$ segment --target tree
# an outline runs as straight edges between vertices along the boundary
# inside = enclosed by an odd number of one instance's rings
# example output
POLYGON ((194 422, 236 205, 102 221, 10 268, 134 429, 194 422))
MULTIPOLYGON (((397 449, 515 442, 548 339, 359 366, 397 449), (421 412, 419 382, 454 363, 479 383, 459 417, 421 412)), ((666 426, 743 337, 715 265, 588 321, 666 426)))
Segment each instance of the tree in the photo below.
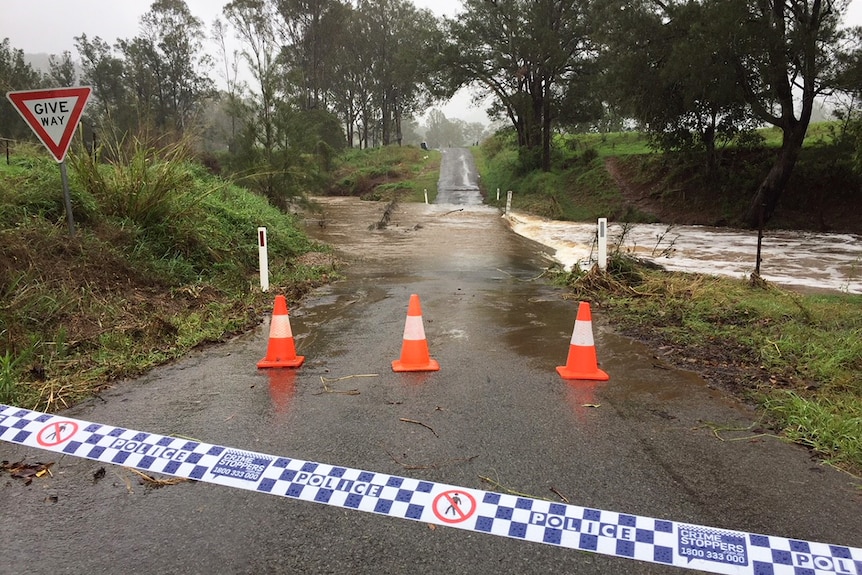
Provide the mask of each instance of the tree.
POLYGON ((244 113, 244 107, 242 99, 245 85, 239 80, 239 51, 235 49, 232 53, 228 52, 227 43, 228 27, 222 20, 216 19, 212 26, 212 39, 217 43, 224 68, 219 72, 226 85, 224 109, 226 115, 230 121, 230 132, 227 137, 228 149, 233 148, 244 113))
POLYGON ((53 55, 49 55, 49 72, 48 77, 52 84, 62 87, 70 87, 76 84, 77 75, 70 51, 64 51, 60 57, 53 55))
POLYGON ((131 128, 130 104, 124 76, 125 72, 123 60, 113 55, 111 47, 103 40, 97 36, 91 40, 84 34, 75 38, 75 46, 80 57, 83 70, 82 82, 92 87, 92 105, 88 106, 87 115, 104 127, 110 124, 118 128, 131 128))
POLYGON ((331 84, 331 105, 343 123, 348 147, 353 147, 358 135, 359 146, 367 145, 372 122, 370 109, 373 79, 367 71, 372 66, 374 39, 365 33, 366 23, 362 13, 349 8, 350 14, 346 20, 343 38, 351 40, 339 44, 333 56, 333 75, 340 80, 331 84))
POLYGON ((449 120, 441 110, 433 109, 428 113, 426 133, 425 138, 429 146, 433 148, 458 147, 465 145, 465 129, 464 122, 457 120, 449 120))
POLYGON ((274 27, 278 17, 274 4, 266 0, 235 0, 224 7, 225 18, 232 24, 241 43, 241 56, 245 59, 254 81, 248 101, 248 118, 244 135, 238 143, 243 149, 241 153, 246 156, 245 163, 251 167, 255 163, 256 149, 261 148, 263 170, 268 176, 262 178, 261 192, 268 197, 275 197, 274 180, 269 166, 273 165, 276 146, 276 112, 280 73, 277 63, 278 44, 274 27))
POLYGON ((496 100, 489 113, 497 116, 505 115, 515 128, 521 150, 540 159, 536 166, 550 171, 552 135, 555 123, 560 117, 564 102, 575 103, 588 101, 587 97, 573 98, 570 93, 581 89, 580 77, 590 74, 595 55, 590 37, 587 9, 589 3, 581 0, 466 0, 464 12, 455 19, 447 22, 451 42, 445 55, 450 68, 448 82, 452 93, 462 86, 469 85, 478 86, 496 100))
POLYGON ((139 91, 146 99, 141 103, 146 106, 157 126, 163 128, 172 127, 181 133, 185 131, 201 105, 213 92, 212 80, 207 75, 212 66, 212 61, 203 48, 203 23, 193 16, 183 0, 156 0, 141 18, 141 36, 122 44, 127 60, 132 66, 134 77, 142 83, 143 89, 139 91), (154 93, 149 92, 150 84, 154 89, 154 93))
POLYGON ((416 10, 414 5, 406 0, 362 0, 358 8, 364 31, 373 42, 369 46, 373 53, 370 72, 373 78, 372 100, 380 127, 382 144, 401 143, 401 123, 403 118, 411 116, 421 106, 427 103, 433 88, 434 57, 442 42, 442 33, 437 20, 429 10, 416 10))
POLYGON ((732 55, 716 27, 717 22, 706 17, 703 5, 697 2, 659 3, 648 0, 637 2, 612 0, 605 3, 600 20, 604 23, 600 37, 604 44, 602 59, 606 100, 639 122, 650 137, 652 144, 663 151, 705 151, 708 173, 712 174, 717 168, 717 147, 720 141, 729 142, 737 133, 754 129, 756 125, 743 96, 733 68, 727 65, 732 55))
POLYGON ((327 95, 331 86, 337 82, 333 73, 336 56, 340 46, 350 39, 342 37, 346 21, 350 15, 349 6, 338 0, 277 0, 277 9, 284 23, 282 31, 283 47, 282 57, 288 68, 291 82, 297 90, 301 106, 305 109, 315 109, 325 107, 327 95))
MULTIPOLYGON (((12 48, 9 39, 5 38, 0 44, 0 92, 5 93, 11 91, 34 89, 39 87, 42 79, 40 74, 24 61, 24 54, 22 50, 12 48)), ((23 139, 31 136, 31 131, 26 123, 21 118, 7 98, 3 97, 0 101, 0 136, 12 139, 23 139)))
POLYGON ((815 104, 816 97, 828 87, 832 78, 836 46, 843 33, 837 28, 846 3, 840 0, 786 0, 769 2, 765 0, 711 0, 705 17, 715 20, 723 19, 728 23, 721 27, 726 36, 719 38, 733 48, 733 64, 747 103, 759 119, 780 129, 782 133, 782 144, 772 167, 759 186, 747 210, 746 221, 753 227, 763 226, 771 218, 786 187, 799 156, 815 104))

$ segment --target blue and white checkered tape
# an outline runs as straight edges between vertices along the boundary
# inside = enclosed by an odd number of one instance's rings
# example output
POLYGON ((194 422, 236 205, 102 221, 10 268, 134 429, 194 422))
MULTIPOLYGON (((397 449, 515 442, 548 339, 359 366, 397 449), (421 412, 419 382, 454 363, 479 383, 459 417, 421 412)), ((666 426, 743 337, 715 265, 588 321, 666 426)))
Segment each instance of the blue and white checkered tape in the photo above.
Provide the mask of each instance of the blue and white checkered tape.
POLYGON ((567 548, 715 573, 747 575, 810 575, 833 574, 862 575, 862 549, 719 529, 455 486, 259 453, 84 421, 0 404, 0 440, 130 468, 301 500, 567 548))

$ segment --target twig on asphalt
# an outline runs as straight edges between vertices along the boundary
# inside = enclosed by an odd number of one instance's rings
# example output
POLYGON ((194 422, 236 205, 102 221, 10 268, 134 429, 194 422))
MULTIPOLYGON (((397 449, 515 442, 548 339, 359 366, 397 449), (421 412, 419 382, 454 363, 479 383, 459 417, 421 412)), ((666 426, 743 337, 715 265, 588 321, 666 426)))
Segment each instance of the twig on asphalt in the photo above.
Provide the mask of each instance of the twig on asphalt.
POLYGON ((496 270, 509 276, 517 280, 518 281, 526 283, 535 281, 541 278, 547 274, 549 270, 546 268, 542 273, 535 277, 527 279, 522 279, 500 268, 496 268, 496 270))
POLYGON ((354 378, 362 378, 379 377, 379 374, 355 374, 357 375, 352 375, 335 378, 326 378, 321 375, 321 379, 324 383, 329 382, 336 382, 354 378))
POLYGON ((746 427, 721 426, 711 422, 704 422, 704 425, 699 427, 707 427, 711 429, 714 436, 721 441, 725 442, 750 440, 765 437, 772 437, 786 442, 786 439, 776 435, 768 433, 762 433, 746 436, 726 439, 720 435, 720 432, 741 432, 750 431, 761 422, 757 421, 746 427))
POLYGON ((149 485, 154 488, 159 488, 165 486, 173 485, 184 482, 189 481, 187 478, 181 477, 175 477, 168 479, 157 479, 142 472, 136 469, 127 467, 126 469, 138 475, 149 485))
POLYGON ((556 494, 564 503, 568 504, 570 503, 569 499, 565 497, 562 493, 555 488, 556 487, 550 486, 550 491, 556 494))
POLYGON ((410 423, 422 426, 426 428, 432 432, 435 436, 435 437, 439 437, 439 436, 434 429, 427 425, 421 422, 415 420, 403 418, 399 418, 399 420, 403 422, 410 423))
POLYGON ((503 491, 509 494, 517 496, 530 498, 553 502, 554 500, 542 497, 538 497, 530 494, 523 493, 507 488, 497 481, 485 476, 479 475, 478 477, 483 481, 487 482, 493 486, 498 490, 503 491))
POLYGON ((354 375, 337 378, 327 378, 320 376, 324 391, 315 393, 312 395, 321 395, 324 393, 351 395, 358 395, 362 392, 356 389, 344 391, 331 389, 327 384, 327 382, 331 382, 340 381, 357 377, 377 377, 377 374, 365 374, 363 375, 354 375))

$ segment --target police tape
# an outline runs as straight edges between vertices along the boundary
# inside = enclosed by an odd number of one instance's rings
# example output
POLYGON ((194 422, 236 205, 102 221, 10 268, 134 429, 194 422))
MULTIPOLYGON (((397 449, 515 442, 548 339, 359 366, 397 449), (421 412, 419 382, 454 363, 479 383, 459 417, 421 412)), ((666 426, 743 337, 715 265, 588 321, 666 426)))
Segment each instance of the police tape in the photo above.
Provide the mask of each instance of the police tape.
POLYGON ((284 497, 584 551, 714 573, 749 575, 811 575, 823 573, 862 575, 862 549, 713 528, 467 488, 259 453, 84 421, 0 404, 0 440, 111 464, 284 497))

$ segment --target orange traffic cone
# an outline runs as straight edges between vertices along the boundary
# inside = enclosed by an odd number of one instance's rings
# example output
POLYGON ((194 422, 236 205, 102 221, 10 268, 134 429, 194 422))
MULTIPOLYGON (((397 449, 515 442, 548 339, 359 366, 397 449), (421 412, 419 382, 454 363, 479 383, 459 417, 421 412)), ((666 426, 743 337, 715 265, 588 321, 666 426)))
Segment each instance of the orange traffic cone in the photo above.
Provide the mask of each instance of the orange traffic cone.
POLYGON ((427 342, 425 336, 419 295, 412 294, 410 298, 407 316, 404 331, 401 358, 392 362, 393 372, 437 371, 440 369, 438 362, 430 358, 427 342))
POLYGON ((271 318, 269 342, 266 357, 257 363, 257 368, 297 367, 301 365, 305 358, 296 354, 295 345, 290 324, 286 301, 284 295, 276 295, 273 313, 271 318))
POLYGON ((580 302, 569 351, 566 366, 558 366, 556 369, 562 378, 569 380, 592 380, 605 381, 609 379, 608 374, 598 368, 592 330, 591 314, 589 303, 585 302, 580 302))

